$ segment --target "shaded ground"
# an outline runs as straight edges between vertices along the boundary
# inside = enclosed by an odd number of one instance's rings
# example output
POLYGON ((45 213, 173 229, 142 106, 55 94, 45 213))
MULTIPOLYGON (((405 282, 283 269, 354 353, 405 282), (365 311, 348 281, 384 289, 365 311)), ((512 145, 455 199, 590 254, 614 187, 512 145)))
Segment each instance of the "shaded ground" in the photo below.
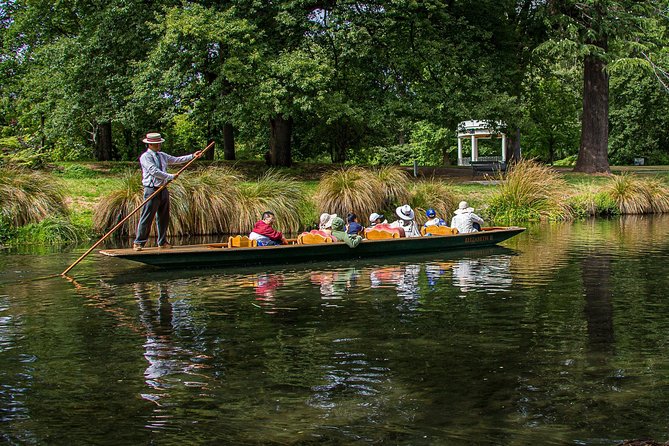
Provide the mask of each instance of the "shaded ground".
MULTIPOLYGON (((416 177, 423 179, 436 178, 458 183, 478 182, 482 181, 486 182, 496 179, 496 175, 489 173, 478 173, 474 174, 471 168, 466 166, 450 166, 446 167, 417 167, 416 177)), ((318 181, 324 173, 343 168, 340 164, 295 163, 292 167, 279 169, 279 171, 299 179, 307 181, 318 181)), ((205 168, 209 166, 215 166, 219 167, 226 166, 234 169, 242 173, 249 179, 255 179, 261 176, 270 169, 263 161, 215 161, 211 162, 205 161, 196 163, 198 168, 205 168)), ((105 174, 113 174, 126 169, 139 169, 137 162, 90 162, 88 163, 75 163, 105 174)), ((645 175, 669 174, 669 166, 612 166, 611 170, 613 174, 630 173, 645 175)), ((562 173, 572 173, 573 169, 569 167, 553 167, 555 171, 562 173)), ((401 166, 410 176, 414 176, 414 169, 410 166, 401 166)))

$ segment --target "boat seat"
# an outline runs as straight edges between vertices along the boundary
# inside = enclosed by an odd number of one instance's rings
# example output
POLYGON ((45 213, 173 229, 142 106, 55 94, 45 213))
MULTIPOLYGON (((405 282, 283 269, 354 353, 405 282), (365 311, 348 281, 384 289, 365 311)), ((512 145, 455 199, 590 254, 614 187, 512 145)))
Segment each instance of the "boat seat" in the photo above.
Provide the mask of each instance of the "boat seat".
POLYGON ((373 229, 374 228, 369 228, 364 231, 365 238, 369 240, 375 240, 392 239, 399 238, 400 236, 399 232, 383 230, 373 229))
POLYGON ((453 228, 445 226, 430 226, 421 228, 421 234, 424 235, 430 234, 433 235, 454 235, 458 234, 457 228, 453 228))
POLYGON ((332 243, 333 241, 331 237, 309 232, 306 232, 299 235, 297 239, 297 244, 305 244, 303 245, 312 244, 332 243))
POLYGON ((257 247, 257 240, 252 240, 247 236, 242 236, 238 235, 236 236, 229 236, 227 247, 229 248, 238 247, 257 247))

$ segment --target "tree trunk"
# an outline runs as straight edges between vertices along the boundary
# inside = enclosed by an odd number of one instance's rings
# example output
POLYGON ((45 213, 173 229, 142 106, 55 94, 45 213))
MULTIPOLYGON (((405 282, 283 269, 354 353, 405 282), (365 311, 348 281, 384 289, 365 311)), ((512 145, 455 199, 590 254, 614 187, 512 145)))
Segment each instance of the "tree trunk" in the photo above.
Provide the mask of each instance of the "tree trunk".
POLYGON ((95 158, 99 161, 109 161, 113 158, 112 135, 112 126, 110 122, 98 124, 96 139, 95 137, 95 158))
POLYGON ((231 123, 226 123, 225 122, 223 132, 224 156, 224 160, 232 161, 236 159, 235 149, 234 128, 231 123))
POLYGON ((291 142, 293 119, 290 117, 286 119, 282 115, 278 115, 270 119, 270 164, 273 166, 290 167, 292 163, 291 154, 291 142))
POLYGON ((507 141, 506 152, 506 157, 507 163, 512 164, 521 160, 521 147, 520 143, 521 135, 520 128, 516 127, 514 136, 509 136, 507 141))
MULTIPOLYGON (((608 111, 609 93, 608 76, 605 70, 606 66, 605 62, 595 55, 587 55, 584 61, 584 79, 581 139, 578 156, 574 171, 589 173, 610 173, 608 158, 608 111)), ((606 48, 606 41, 599 47, 606 48)))

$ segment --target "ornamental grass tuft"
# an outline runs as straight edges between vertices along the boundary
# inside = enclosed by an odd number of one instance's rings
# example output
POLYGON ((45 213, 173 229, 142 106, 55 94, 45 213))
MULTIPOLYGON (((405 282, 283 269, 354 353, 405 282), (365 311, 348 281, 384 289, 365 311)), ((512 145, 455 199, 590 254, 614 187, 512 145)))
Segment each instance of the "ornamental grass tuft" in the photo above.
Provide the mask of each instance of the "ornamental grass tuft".
POLYGON ((187 209, 182 210, 186 217, 187 225, 186 233, 194 235, 217 234, 228 232, 231 222, 235 217, 235 209, 237 205, 239 184, 242 176, 230 168, 211 168, 203 171, 197 175, 184 178, 183 186, 187 196, 184 201, 187 205, 187 209))
MULTIPOLYGON (((102 198, 96 206, 93 213, 93 226, 95 231, 102 233, 106 233, 142 203, 143 199, 143 188, 141 182, 141 178, 135 170, 126 170, 122 175, 121 180, 123 187, 110 193, 102 198)), ((137 227, 139 220, 140 211, 136 213, 119 228, 116 234, 128 236, 133 235, 137 227)))
POLYGON ((498 221, 511 222, 546 219, 551 220, 567 220, 573 217, 571 208, 563 195, 566 188, 566 182, 555 172, 549 167, 530 160, 523 160, 514 165, 504 178, 500 176, 500 184, 491 198, 488 213, 492 219, 498 221))
POLYGON ((414 209, 416 216, 416 221, 421 225, 427 221, 426 210, 432 207, 436 212, 437 216, 450 223, 450 217, 452 212, 457 206, 456 199, 449 186, 434 179, 420 181, 415 184, 411 190, 410 206, 414 209))
POLYGON ((378 212, 384 208, 387 202, 386 191, 383 184, 379 178, 373 171, 357 167, 351 167, 333 171, 323 176, 318 185, 314 198, 319 213, 325 212, 337 214, 344 217, 349 213, 355 213, 363 218, 373 212, 378 212))
POLYGON ((385 166, 373 171, 381 185, 382 191, 385 198, 384 208, 395 207, 408 203, 411 197, 410 186, 410 181, 407 172, 396 166, 385 166))
POLYGON ((669 212, 669 189, 665 183, 658 179, 654 178, 644 178, 628 174, 613 175, 611 182, 608 185, 604 186, 603 191, 608 194, 616 204, 621 214, 635 214, 658 213, 669 212))
MULTIPOLYGON (((174 235, 191 235, 227 233, 231 220, 235 218, 238 195, 237 189, 240 176, 229 168, 212 168, 198 172, 193 176, 181 178, 170 185, 170 233, 174 235)), ((111 193, 102 199, 96 207, 93 218, 94 226, 98 232, 107 232, 144 201, 141 179, 135 170, 130 170, 124 173, 122 180, 124 187, 111 193)), ((138 224, 141 211, 137 211, 118 231, 119 235, 134 235, 138 224)))
POLYGON ((67 214, 67 209, 63 200, 64 196, 59 185, 52 180, 37 172, 30 172, 25 170, 13 168, 2 168, 0 172, 0 216, 5 223, 14 228, 33 223, 37 223, 48 217, 63 216, 67 214))
POLYGON ((256 181, 240 183, 237 192, 237 205, 231 209, 234 213, 230 220, 229 232, 246 234, 250 232, 255 222, 260 219, 264 211, 272 211, 276 218, 275 228, 285 233, 297 233, 301 227, 300 216, 302 211, 304 198, 303 190, 298 182, 276 171, 270 170, 256 181))

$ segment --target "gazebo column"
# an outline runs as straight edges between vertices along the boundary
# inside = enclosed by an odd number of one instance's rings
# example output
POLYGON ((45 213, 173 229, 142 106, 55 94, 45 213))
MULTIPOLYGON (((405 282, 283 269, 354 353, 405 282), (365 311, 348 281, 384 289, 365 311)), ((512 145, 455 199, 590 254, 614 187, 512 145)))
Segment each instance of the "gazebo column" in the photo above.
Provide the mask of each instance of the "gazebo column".
POLYGON ((506 162, 507 143, 506 135, 504 134, 502 134, 502 162, 506 162))
POLYGON ((474 134, 473 136, 472 134, 471 138, 472 154, 471 161, 478 161, 478 147, 477 140, 474 134))
POLYGON ((462 139, 459 137, 457 138, 458 144, 458 166, 462 166, 463 164, 462 142, 462 139))

